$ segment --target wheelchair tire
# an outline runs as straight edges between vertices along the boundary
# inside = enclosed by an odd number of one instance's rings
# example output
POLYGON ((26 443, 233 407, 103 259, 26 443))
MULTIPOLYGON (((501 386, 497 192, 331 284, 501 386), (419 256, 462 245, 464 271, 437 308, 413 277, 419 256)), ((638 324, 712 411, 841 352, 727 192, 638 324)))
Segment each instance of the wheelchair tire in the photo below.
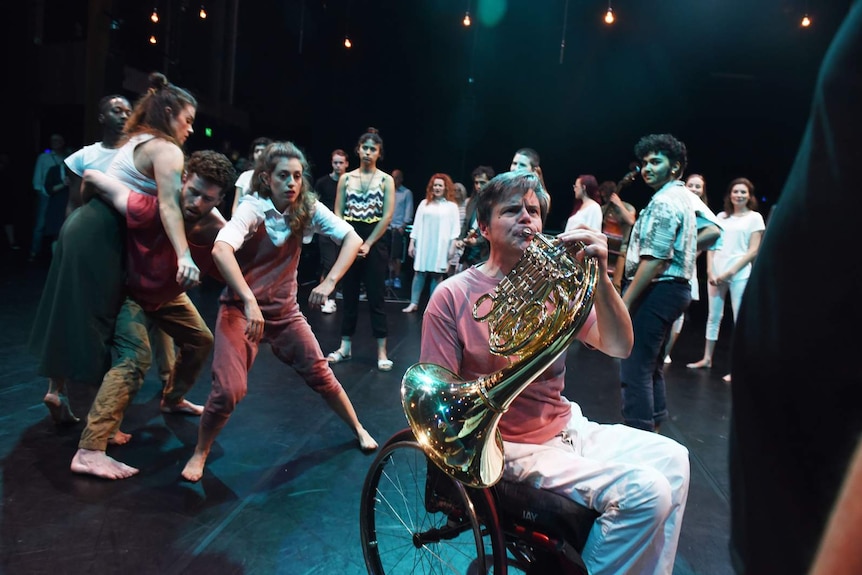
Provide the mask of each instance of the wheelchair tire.
POLYGON ((489 574, 504 575, 506 571, 506 548, 491 494, 486 490, 469 489, 440 471, 427 458, 408 428, 393 436, 382 448, 371 465, 364 482, 360 505, 360 538, 367 568, 370 575, 393 575, 419 573, 459 573, 481 575, 489 574))

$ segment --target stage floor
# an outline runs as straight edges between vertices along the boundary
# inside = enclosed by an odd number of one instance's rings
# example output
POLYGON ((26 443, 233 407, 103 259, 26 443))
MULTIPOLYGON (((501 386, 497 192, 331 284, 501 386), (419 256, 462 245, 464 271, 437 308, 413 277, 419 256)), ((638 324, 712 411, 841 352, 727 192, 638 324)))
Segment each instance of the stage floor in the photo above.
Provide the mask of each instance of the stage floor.
MULTIPOLYGON (((263 347, 249 377, 249 392, 217 440, 202 481, 195 485, 181 480, 180 473, 196 442, 197 419, 158 412, 159 380, 152 370, 124 419, 123 430, 134 435, 129 445, 109 448, 108 454, 141 470, 137 477, 113 482, 69 472, 82 426, 57 428, 41 401, 46 388, 25 345, 48 265, 30 264, 6 255, 0 289, 0 371, 2 482, 1 572, 8 575, 100 573, 149 574, 365 574, 359 538, 358 507, 362 481, 374 456, 361 453, 351 433, 291 369, 263 347)), ((727 457, 731 388, 720 379, 728 370, 730 329, 723 330, 712 370, 692 371, 684 367, 702 354, 704 303, 696 303, 666 370, 671 418, 661 430, 690 449, 692 482, 674 574, 732 575, 729 554, 729 487, 727 457)), ((401 314, 402 302, 388 302, 389 353, 396 366, 390 373, 379 373, 364 303, 351 360, 333 367, 363 423, 380 443, 406 426, 399 395, 400 377, 418 358, 422 314, 401 314)), ((586 417, 602 422, 619 422, 618 362, 577 344, 568 353, 567 396, 580 404, 586 417)), ((317 310, 305 312, 326 354, 339 345, 340 311, 328 316, 317 310)), ((218 286, 207 285, 190 293, 209 324, 213 328, 218 286)), ((73 410, 83 418, 96 391, 94 387, 77 385, 70 390, 73 410)), ((203 404, 209 391, 210 372, 208 366, 188 398, 203 404)))

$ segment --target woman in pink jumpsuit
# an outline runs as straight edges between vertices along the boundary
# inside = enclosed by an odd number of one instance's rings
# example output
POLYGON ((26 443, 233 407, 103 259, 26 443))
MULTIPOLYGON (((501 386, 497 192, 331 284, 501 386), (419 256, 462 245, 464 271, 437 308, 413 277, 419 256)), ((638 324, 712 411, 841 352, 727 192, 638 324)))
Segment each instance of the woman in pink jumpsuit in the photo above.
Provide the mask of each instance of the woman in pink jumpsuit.
POLYGON ((261 342, 270 344, 274 354, 297 371, 311 388, 321 395, 330 407, 354 432, 363 451, 376 449, 377 443, 360 423, 346 393, 334 375, 297 301, 297 270, 303 237, 318 233, 329 237, 342 245, 338 257, 329 273, 311 293, 308 303, 318 307, 325 302, 358 253, 362 240, 349 224, 338 218, 315 197, 308 176, 308 164, 302 152, 291 142, 275 142, 266 148, 252 178, 252 188, 259 197, 250 196, 241 203, 229 223, 218 233, 213 250, 214 260, 227 285, 220 298, 221 304, 216 324, 212 389, 200 422, 197 447, 181 475, 191 482, 201 478, 211 446, 238 403, 246 395, 248 375, 261 342))

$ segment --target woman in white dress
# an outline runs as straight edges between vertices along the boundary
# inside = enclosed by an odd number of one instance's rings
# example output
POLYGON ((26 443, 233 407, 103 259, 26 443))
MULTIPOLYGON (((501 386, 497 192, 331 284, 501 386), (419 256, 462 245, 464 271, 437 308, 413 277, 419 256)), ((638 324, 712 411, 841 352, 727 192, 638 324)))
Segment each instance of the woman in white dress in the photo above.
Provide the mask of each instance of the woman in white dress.
POLYGON ((430 179, 426 188, 426 197, 420 202, 415 215, 408 248, 408 255, 414 259, 414 276, 411 289, 411 300, 409 305, 401 311, 411 313, 417 311, 426 280, 430 277, 430 293, 447 276, 448 264, 454 248, 454 242, 460 235, 460 216, 458 207, 454 201, 454 184, 448 174, 436 173, 430 179))
POLYGON ((592 175, 579 175, 573 186, 575 197, 573 210, 568 220, 564 231, 571 230, 582 224, 594 231, 601 231, 603 214, 599 200, 599 187, 596 178, 592 175))
MULTIPOLYGON (((717 215, 723 229, 722 238, 722 248, 707 252, 707 287, 709 311, 707 320, 705 345, 703 358, 697 362, 686 364, 690 368, 708 368, 712 366, 712 359, 724 311, 726 297, 729 291, 734 321, 737 316, 753 262, 759 249, 765 227, 764 219, 757 210, 757 201, 754 195, 754 185, 747 178, 737 178, 730 183, 724 201, 724 210, 717 215)), ((731 382, 730 375, 723 376, 724 382, 731 382)))

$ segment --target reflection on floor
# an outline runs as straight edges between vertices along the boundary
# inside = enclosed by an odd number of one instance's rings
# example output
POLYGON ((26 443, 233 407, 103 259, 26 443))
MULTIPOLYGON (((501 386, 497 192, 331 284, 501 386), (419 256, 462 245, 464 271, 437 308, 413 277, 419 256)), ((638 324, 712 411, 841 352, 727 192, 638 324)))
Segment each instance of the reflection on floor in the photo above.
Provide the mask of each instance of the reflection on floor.
MULTIPOLYGON (((142 470, 136 478, 113 482, 70 473, 69 462, 76 449, 82 425, 56 429, 41 401, 45 387, 25 346, 46 269, 12 261, 0 283, 0 397, 3 405, 0 441, 3 492, 0 571, 7 574, 61 573, 212 573, 357 574, 366 573, 359 544, 358 497, 371 457, 360 452, 351 434, 294 373, 263 348, 250 374, 249 392, 216 443, 203 479, 198 485, 180 481, 180 472, 196 441, 196 419, 158 412, 159 381, 151 371, 122 424, 134 436, 129 445, 109 448, 109 454, 142 470)), ((727 548, 729 528, 727 437, 730 408, 729 386, 720 380, 728 368, 729 327, 723 332, 712 370, 688 371, 684 364, 700 358, 703 335, 703 304, 696 304, 666 371, 671 419, 661 431, 686 445, 691 452, 692 483, 674 574, 732 574, 727 548)), ((352 359, 334 367, 366 427, 381 442, 406 425, 399 398, 400 376, 418 357, 421 314, 402 314, 403 303, 389 302, 389 350, 396 367, 389 373, 378 373, 367 314, 361 313, 352 359)), ((586 416, 601 422, 619 422, 619 395, 616 361, 577 345, 570 349, 567 395, 581 405, 586 416)), ((341 310, 331 315, 305 310, 325 353, 338 347, 341 310)), ((206 285, 191 294, 206 319, 213 326, 218 285, 206 285)), ((96 390, 79 384, 69 391, 74 412, 83 417, 96 390)), ((210 374, 208 368, 188 397, 202 404, 208 393, 210 374)), ((399 296, 407 295, 408 278, 399 296)))

